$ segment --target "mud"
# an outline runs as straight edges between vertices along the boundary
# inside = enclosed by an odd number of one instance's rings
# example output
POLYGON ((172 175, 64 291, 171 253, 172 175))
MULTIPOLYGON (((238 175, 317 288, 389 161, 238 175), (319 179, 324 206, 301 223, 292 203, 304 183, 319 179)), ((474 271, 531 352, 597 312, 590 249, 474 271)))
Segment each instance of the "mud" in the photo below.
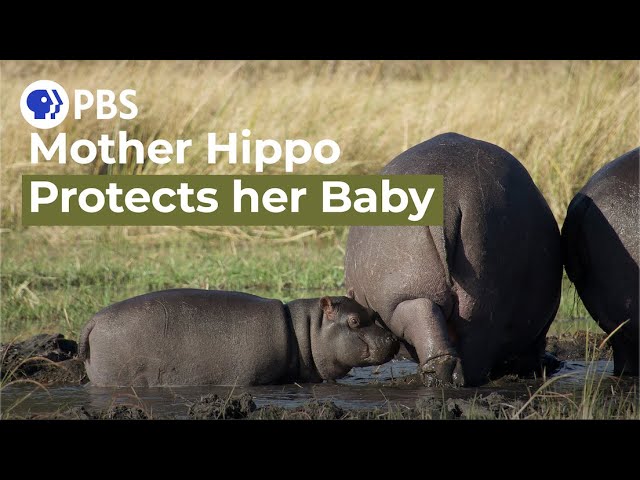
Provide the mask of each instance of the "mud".
POLYGON ((586 352, 589 352, 589 360, 604 360, 611 357, 612 351, 610 343, 605 343, 602 348, 599 348, 606 337, 604 334, 582 331, 569 334, 566 333, 559 336, 548 336, 546 346, 547 351, 561 360, 585 360, 586 352))
MULTIPOLYGON (((561 404, 551 407, 548 401, 535 400, 529 401, 493 392, 487 395, 480 395, 473 398, 453 398, 445 399, 423 398, 417 400, 413 406, 390 404, 384 407, 357 409, 343 408, 328 400, 313 400, 293 408, 287 408, 276 405, 267 405, 257 408, 250 393, 224 399, 216 395, 207 395, 189 405, 188 418, 196 420, 248 419, 253 420, 429 420, 501 419, 545 417, 549 408, 561 408, 561 404)), ((118 405, 102 410, 92 410, 85 406, 74 407, 48 414, 17 416, 11 418, 33 419, 98 420, 128 420, 175 419, 184 417, 172 415, 155 416, 140 407, 125 405, 118 405)))
POLYGON ((381 366, 354 369, 345 378, 335 382, 319 384, 261 386, 257 387, 191 386, 159 388, 99 388, 87 383, 83 362, 77 359, 77 343, 60 335, 38 335, 21 342, 1 346, 2 402, 1 418, 31 419, 118 420, 177 419, 212 420, 225 419, 293 420, 410 419, 483 419, 524 418, 575 418, 576 412, 570 409, 590 387, 585 381, 586 377, 598 378, 606 395, 597 401, 605 418, 637 418, 638 377, 619 378, 612 375, 611 349, 607 346, 597 349, 604 339, 602 334, 580 332, 576 334, 547 337, 547 350, 562 360, 562 368, 554 374, 554 391, 548 395, 530 397, 544 382, 544 378, 505 375, 476 389, 430 388, 424 385, 416 363, 398 359, 381 366))
MULTIPOLYGON (((40 334, 29 338, 25 341, 0 345, 0 380, 7 382, 23 379, 29 379, 46 386, 55 385, 80 385, 88 382, 83 362, 77 359, 77 343, 61 334, 40 334)), ((601 349, 596 348, 604 341, 605 335, 588 332, 571 333, 547 337, 547 351, 561 360, 585 360, 585 352, 589 351, 592 359, 610 359, 610 346, 606 345, 601 349)), ((418 373, 396 379, 391 382, 394 386, 413 386, 423 381, 418 373)), ((518 376, 508 375, 496 381, 502 383, 519 380, 518 376)), ((378 384, 374 380, 372 384, 378 384)))
POLYGON ((107 409, 103 410, 91 410, 84 406, 78 406, 72 407, 59 411, 47 414, 34 414, 20 417, 16 415, 15 419, 42 420, 148 420, 154 418, 143 409, 137 406, 115 405, 107 409))
POLYGON ((256 410, 256 406, 250 394, 243 394, 236 398, 225 399, 215 394, 211 394, 202 397, 196 402, 189 404, 188 414, 189 418, 201 420, 218 419, 241 419, 249 417, 251 413, 256 410))
MULTIPOLYGON (((298 407, 292 408, 286 408, 275 405, 267 405, 258 409, 249 417, 250 419, 271 420, 339 420, 349 418, 350 412, 338 406, 333 401, 312 400, 298 407)), ((358 410, 351 411, 351 413, 359 412, 358 410)))
POLYGON ((73 340, 67 339, 61 334, 39 334, 20 342, 9 343, 0 345, 0 381, 7 383, 12 381, 28 379, 44 385, 69 384, 82 384, 88 382, 83 362, 77 359, 78 344, 73 340))
MULTIPOLYGON (((494 393, 472 399, 452 398, 446 400, 428 399, 418 399, 413 407, 390 405, 385 408, 359 409, 345 409, 331 401, 313 400, 294 408, 287 408, 275 405, 267 405, 257 408, 252 396, 246 393, 239 396, 225 399, 215 395, 207 395, 188 405, 188 419, 200 420, 244 419, 259 420, 348 420, 367 419, 371 420, 388 419, 496 419, 508 416, 508 411, 523 406, 522 400, 508 400, 504 395, 494 393)), ((144 420, 156 418, 174 419, 176 416, 167 416, 155 417, 141 407, 125 405, 116 405, 104 410, 92 410, 85 406, 76 406, 49 414, 31 415, 20 418, 29 419, 103 420, 109 419, 122 420, 144 420)))

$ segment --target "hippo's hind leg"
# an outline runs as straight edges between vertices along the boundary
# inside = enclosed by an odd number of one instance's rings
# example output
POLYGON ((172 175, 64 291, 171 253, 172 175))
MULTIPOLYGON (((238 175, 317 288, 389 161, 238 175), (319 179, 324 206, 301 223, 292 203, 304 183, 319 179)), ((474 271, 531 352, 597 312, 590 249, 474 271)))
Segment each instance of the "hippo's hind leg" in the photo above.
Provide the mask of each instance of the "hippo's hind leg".
POLYGON ((460 359, 456 350, 451 344, 448 333, 446 319, 440 307, 433 302, 425 298, 402 301, 395 309, 389 323, 392 331, 408 341, 415 348, 423 373, 426 384, 430 386, 438 384, 452 384, 458 386, 464 386, 465 382, 460 359))
POLYGON ((513 344, 498 344, 500 348, 494 352, 496 356, 490 356, 492 362, 489 377, 491 379, 496 379, 508 374, 514 374, 520 377, 528 378, 534 376, 542 376, 551 374, 557 371, 562 366, 562 362, 552 354, 546 351, 546 341, 547 333, 555 316, 560 300, 559 294, 558 299, 555 306, 548 315, 549 319, 543 328, 529 345, 513 344))
POLYGON ((543 337, 535 342, 532 346, 515 354, 509 354, 505 356, 497 355, 497 359, 493 364, 486 379, 497 379, 506 375, 515 375, 522 378, 529 378, 535 376, 539 376, 548 375, 555 372, 562 366, 562 362, 552 354, 545 351, 545 339, 543 337))
POLYGON ((637 376, 639 371, 639 354, 638 341, 633 341, 620 335, 621 332, 615 332, 610 341, 613 349, 614 365, 614 375, 633 375, 637 376))

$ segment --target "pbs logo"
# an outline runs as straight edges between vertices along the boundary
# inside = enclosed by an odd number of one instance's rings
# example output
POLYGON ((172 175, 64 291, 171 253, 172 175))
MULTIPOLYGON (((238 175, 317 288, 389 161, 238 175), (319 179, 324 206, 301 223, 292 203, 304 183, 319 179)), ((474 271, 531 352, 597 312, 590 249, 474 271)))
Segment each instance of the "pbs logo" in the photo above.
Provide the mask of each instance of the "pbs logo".
POLYGON ((24 91, 21 97, 20 104, 21 112, 26 121, 34 127, 41 129, 49 129, 57 126, 63 122, 69 111, 69 98, 66 92, 62 86, 55 82, 50 80, 39 80, 30 84, 24 91))

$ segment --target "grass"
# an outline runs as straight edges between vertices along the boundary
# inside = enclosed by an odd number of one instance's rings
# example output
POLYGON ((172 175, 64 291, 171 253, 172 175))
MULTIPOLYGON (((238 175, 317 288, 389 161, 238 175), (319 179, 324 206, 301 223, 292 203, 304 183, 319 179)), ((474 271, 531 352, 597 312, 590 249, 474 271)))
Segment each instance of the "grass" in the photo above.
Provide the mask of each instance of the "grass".
MULTIPOLYGON (((319 238, 318 233, 284 245, 263 239, 251 241, 229 241, 210 236, 188 233, 163 234, 140 239, 126 237, 120 229, 104 229, 95 239, 68 242, 72 247, 60 245, 37 230, 3 233, 2 271, 0 275, 2 336, 6 340, 44 332, 65 334, 69 338, 77 338, 81 328, 95 312, 114 302, 151 291, 179 287, 239 290, 287 301, 296 298, 344 294, 342 259, 346 230, 339 231, 337 236, 319 238)), ((575 301, 570 284, 565 282, 566 290, 554 331, 561 332, 575 330, 588 322, 583 306, 575 301)))
MULTIPOLYGON (((528 400, 511 414, 511 419, 573 419, 577 420, 606 419, 640 419, 638 383, 623 377, 612 377, 603 372, 597 372, 597 361, 600 357, 606 342, 603 341, 600 345, 594 346, 585 345, 585 358, 587 366, 586 370, 580 374, 570 373, 553 377, 549 379, 545 378, 543 383, 535 392, 531 393, 528 400), (573 390, 556 386, 557 381, 572 378, 575 386, 573 390)), ((612 364, 612 359, 608 359, 607 365, 612 364)))
POLYGON ((8 338, 17 335, 29 335, 45 331, 55 331, 76 338, 83 324, 97 311, 113 302, 150 291, 180 287, 238 290, 288 300, 298 297, 310 297, 344 293, 341 261, 342 255, 338 242, 321 239, 301 241, 279 248, 264 242, 234 244, 214 238, 191 235, 163 235, 142 241, 121 239, 121 233, 104 230, 104 236, 91 241, 74 243, 73 248, 59 248, 40 235, 10 233, 3 236, 5 240, 0 280, 3 293, 1 312, 3 323, 3 337, 8 338))
MULTIPOLYGON (((189 174, 252 173, 253 165, 229 165, 224 161, 209 166, 206 161, 206 132, 215 131, 222 135, 249 127, 253 138, 273 138, 281 142, 288 138, 304 138, 313 143, 328 136, 340 144, 343 156, 328 169, 315 161, 298 168, 296 173, 366 174, 378 171, 383 165, 410 146, 443 132, 454 131, 498 144, 520 158, 547 199, 558 221, 562 222, 568 202, 598 167, 638 145, 640 115, 638 98, 640 62, 567 61, 537 62, 500 61, 496 62, 313 62, 165 62, 153 61, 89 62, 85 61, 15 62, 1 62, 0 110, 2 114, 2 183, 0 191, 4 227, 20 226, 20 175, 27 173, 96 173, 102 168, 100 162, 87 165, 29 164, 29 127, 19 112, 18 101, 25 86, 38 78, 53 78, 68 89, 80 88, 136 89, 139 114, 134 120, 96 121, 94 112, 77 122, 69 115, 59 128, 44 132, 43 138, 52 140, 58 131, 67 131, 70 140, 87 137, 96 140, 101 133, 111 134, 123 128, 146 144, 158 138, 193 138, 194 144, 184 165, 146 165, 135 173, 189 174)), ((275 166, 266 173, 283 173, 282 167, 275 166)), ((135 169, 122 166, 117 172, 130 173, 135 169)))

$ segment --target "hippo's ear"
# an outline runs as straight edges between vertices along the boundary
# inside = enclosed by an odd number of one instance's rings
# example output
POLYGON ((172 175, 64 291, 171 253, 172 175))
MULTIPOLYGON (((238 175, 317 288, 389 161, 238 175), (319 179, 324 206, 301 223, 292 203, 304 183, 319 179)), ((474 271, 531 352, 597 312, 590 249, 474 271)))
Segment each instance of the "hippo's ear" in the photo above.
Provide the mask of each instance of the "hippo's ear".
POLYGON ((347 297, 351 299, 355 299, 355 293, 353 288, 350 288, 347 293, 347 297))
POLYGON ((328 320, 333 320, 335 315, 335 309, 333 304, 330 298, 325 296, 320 299, 320 305, 325 315, 328 320))

